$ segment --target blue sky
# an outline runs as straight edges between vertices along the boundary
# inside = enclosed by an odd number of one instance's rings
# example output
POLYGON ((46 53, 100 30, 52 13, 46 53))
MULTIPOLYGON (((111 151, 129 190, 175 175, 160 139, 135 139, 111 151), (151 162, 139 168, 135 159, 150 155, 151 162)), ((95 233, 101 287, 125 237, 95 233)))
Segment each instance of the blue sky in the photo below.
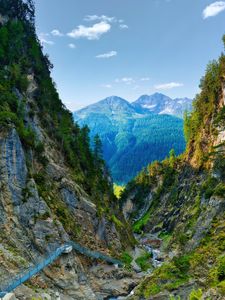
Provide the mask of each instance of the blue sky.
POLYGON ((36 14, 37 32, 43 44, 45 52, 49 54, 50 58, 54 65, 52 76, 56 83, 62 100, 70 110, 75 110, 111 95, 120 96, 130 101, 136 100, 140 95, 161 92, 173 97, 193 97, 198 91, 199 80, 204 73, 207 63, 211 60, 218 57, 223 48, 221 40, 222 36, 225 32, 225 1, 194 0, 65 0, 36 0, 36 14))

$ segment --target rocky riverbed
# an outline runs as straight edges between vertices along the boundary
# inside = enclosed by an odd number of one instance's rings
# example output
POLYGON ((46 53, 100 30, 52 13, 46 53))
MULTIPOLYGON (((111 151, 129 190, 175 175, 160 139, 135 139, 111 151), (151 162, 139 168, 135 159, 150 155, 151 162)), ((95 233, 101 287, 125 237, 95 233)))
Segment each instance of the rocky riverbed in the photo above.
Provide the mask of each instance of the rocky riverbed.
MULTIPOLYGON (((163 245, 162 240, 155 235, 149 234, 143 235, 135 235, 136 238, 139 243, 131 253, 133 260, 131 264, 133 268, 134 272, 130 278, 131 279, 135 279, 135 281, 130 280, 130 284, 128 287, 129 291, 125 296, 123 292, 117 296, 114 292, 112 297, 107 298, 107 300, 128 300, 134 293, 135 288, 144 276, 151 274, 154 269, 161 266, 166 258, 166 255, 163 250, 163 245), (138 258, 146 252, 150 254, 149 263, 150 261, 150 268, 143 272, 136 262, 138 258), (133 285, 133 289, 129 288, 133 285)), ((122 286, 120 281, 120 283, 118 287, 122 286)), ((125 279, 125 283, 128 278, 125 279)))

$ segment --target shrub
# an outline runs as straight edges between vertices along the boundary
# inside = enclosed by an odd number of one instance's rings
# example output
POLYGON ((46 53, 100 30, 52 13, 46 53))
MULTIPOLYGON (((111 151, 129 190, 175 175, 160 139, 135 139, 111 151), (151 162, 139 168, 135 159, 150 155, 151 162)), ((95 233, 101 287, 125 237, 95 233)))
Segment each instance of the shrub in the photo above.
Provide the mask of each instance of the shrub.
POLYGON ((122 261, 126 266, 130 266, 131 263, 133 259, 129 253, 125 251, 124 251, 121 256, 120 258, 122 261))
POLYGON ((192 300, 202 300, 202 298, 203 294, 201 289, 197 289, 199 290, 193 290, 189 296, 189 299, 192 300))
POLYGON ((44 187, 46 182, 45 177, 43 173, 37 173, 33 175, 33 177, 36 183, 39 187, 44 187))
POLYGON ((190 257, 186 255, 179 257, 174 257, 173 260, 174 264, 181 272, 181 273, 185 274, 189 271, 190 265, 190 257))
POLYGON ((111 220, 116 226, 121 228, 125 226, 124 225, 115 215, 112 215, 111 218, 111 220))
POLYGON ((208 177, 206 181, 203 184, 201 190, 203 194, 204 192, 206 199, 208 199, 213 195, 214 191, 215 188, 218 183, 218 180, 216 178, 212 177, 208 177))
POLYGON ((219 261, 219 264, 217 270, 217 276, 219 281, 221 281, 225 280, 225 255, 221 257, 219 261))
POLYGON ((225 197, 225 184, 221 183, 217 185, 214 191, 214 195, 221 197, 225 197))
POLYGON ((151 266, 150 262, 149 261, 150 257, 151 259, 151 254, 147 252, 146 253, 136 259, 135 261, 139 267, 140 267, 142 271, 147 271, 151 266))
POLYGON ((0 126, 6 126, 13 123, 16 125, 18 122, 17 116, 14 113, 6 111, 2 111, 4 112, 0 112, 0 126))

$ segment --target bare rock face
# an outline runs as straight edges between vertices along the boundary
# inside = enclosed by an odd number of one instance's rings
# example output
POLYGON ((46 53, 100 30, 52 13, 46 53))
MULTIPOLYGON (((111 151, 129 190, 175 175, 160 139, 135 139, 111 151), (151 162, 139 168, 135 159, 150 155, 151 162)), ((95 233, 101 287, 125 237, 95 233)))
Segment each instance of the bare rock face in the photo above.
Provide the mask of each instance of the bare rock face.
MULTIPOLYGON (((74 222, 74 230, 78 229, 81 238, 77 242, 91 249, 96 249, 107 253, 107 245, 111 244, 114 249, 121 249, 120 238, 114 225, 104 218, 98 218, 95 204, 91 202, 86 193, 75 183, 71 180, 69 171, 61 161, 52 160, 53 154, 48 155, 49 163, 46 169, 46 179, 49 185, 49 190, 42 193, 34 178, 29 174, 27 164, 32 156, 28 155, 23 147, 19 136, 15 128, 10 128, 0 133, 0 207, 1 211, 0 218, 0 276, 2 285, 7 285, 15 275, 25 271, 28 267, 36 265, 58 247, 71 239, 66 229, 67 223, 63 223, 58 218, 65 210, 71 215, 67 222, 74 222), (61 207, 60 215, 55 214, 55 205, 61 207)), ((20 286, 15 291, 15 295, 6 295, 12 299, 29 300, 34 298, 49 299, 64 299, 91 300, 99 299, 99 294, 111 295, 114 289, 117 290, 117 285, 122 285, 119 291, 124 292, 134 279, 115 280, 115 284, 110 286, 109 282, 103 282, 99 285, 96 281, 100 280, 94 275, 88 277, 90 261, 82 256, 81 261, 75 252, 69 255, 64 255, 49 267, 30 280, 30 285, 35 287, 35 291, 27 286, 20 286)), ((34 159, 32 168, 34 173, 39 168, 34 159)))
POLYGON ((3 300, 17 300, 17 298, 16 298, 14 293, 10 293, 4 297, 3 300))
POLYGON ((122 295, 128 295, 130 290, 133 289, 140 279, 136 274, 125 270, 116 268, 113 266, 100 265, 98 266, 93 266, 88 273, 88 277, 90 281, 92 288, 96 291, 97 299, 101 299, 101 300, 106 298, 110 295, 113 297, 118 297, 122 295))
POLYGON ((13 204, 16 206, 20 204, 22 199, 22 191, 25 187, 27 178, 27 169, 25 159, 25 155, 22 147, 21 142, 15 129, 13 128, 8 132, 3 135, 0 140, 1 162, 0 167, 1 165, 1 181, 4 181, 8 185, 8 190, 12 196, 13 204))
POLYGON ((152 194, 150 193, 139 202, 141 203, 136 203, 133 198, 135 197, 135 193, 134 191, 123 203, 122 208, 125 219, 133 223, 134 222, 138 220, 147 212, 150 207, 152 203, 152 194))

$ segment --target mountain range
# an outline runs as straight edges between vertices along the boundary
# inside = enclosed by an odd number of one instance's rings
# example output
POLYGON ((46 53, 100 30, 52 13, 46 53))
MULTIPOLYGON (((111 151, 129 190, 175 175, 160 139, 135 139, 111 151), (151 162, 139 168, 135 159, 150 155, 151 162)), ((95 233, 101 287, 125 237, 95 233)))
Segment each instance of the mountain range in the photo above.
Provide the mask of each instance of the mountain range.
POLYGON ((97 133, 100 137, 103 144, 103 154, 111 172, 113 178, 116 183, 125 184, 133 177, 147 164, 155 160, 162 160, 168 155, 171 148, 174 148, 176 154, 180 154, 185 148, 185 143, 183 133, 183 121, 181 117, 185 110, 191 110, 192 104, 192 100, 187 98, 179 99, 172 99, 165 95, 157 93, 151 96, 143 95, 136 101, 131 103, 117 96, 111 96, 96 103, 88 106, 74 113, 74 119, 80 126, 89 125, 91 141, 97 133))
POLYGON ((189 98, 180 98, 172 99, 169 97, 163 94, 159 93, 155 93, 155 94, 148 96, 150 95, 143 95, 134 102, 131 104, 137 108, 140 108, 145 109, 153 113, 159 114, 163 114, 174 115, 178 117, 183 117, 184 112, 187 110, 187 111, 191 111, 192 109, 192 102, 193 100, 189 98))

